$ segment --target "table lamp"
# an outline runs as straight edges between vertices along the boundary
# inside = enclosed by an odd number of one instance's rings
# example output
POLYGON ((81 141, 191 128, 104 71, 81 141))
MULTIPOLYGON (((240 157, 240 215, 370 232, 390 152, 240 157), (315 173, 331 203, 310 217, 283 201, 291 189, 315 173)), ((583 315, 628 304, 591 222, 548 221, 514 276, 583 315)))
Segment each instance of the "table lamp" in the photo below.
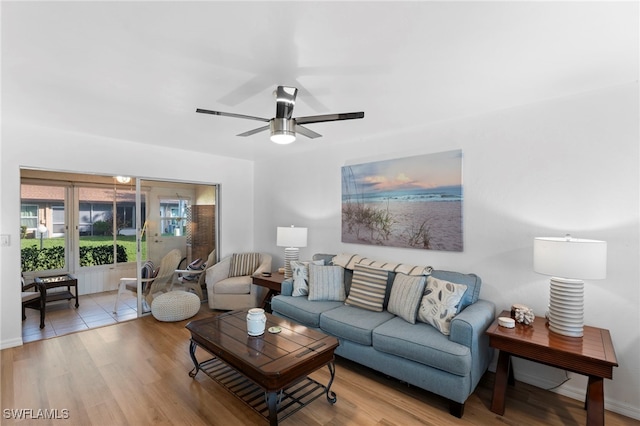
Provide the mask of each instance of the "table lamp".
POLYGON ((552 276, 550 283, 550 299, 548 317, 550 331, 566 336, 575 337, 583 337, 583 314, 584 284, 583 279, 606 279, 607 242, 603 241, 573 238, 568 234, 564 238, 544 237, 534 239, 534 271, 541 274, 552 276))
POLYGON ((290 227, 277 227, 277 246, 281 247, 285 247, 285 278, 292 278, 292 273, 290 263, 291 261, 295 261, 299 259, 299 247, 306 247, 307 243, 307 228, 299 227, 294 227, 293 225, 290 227))

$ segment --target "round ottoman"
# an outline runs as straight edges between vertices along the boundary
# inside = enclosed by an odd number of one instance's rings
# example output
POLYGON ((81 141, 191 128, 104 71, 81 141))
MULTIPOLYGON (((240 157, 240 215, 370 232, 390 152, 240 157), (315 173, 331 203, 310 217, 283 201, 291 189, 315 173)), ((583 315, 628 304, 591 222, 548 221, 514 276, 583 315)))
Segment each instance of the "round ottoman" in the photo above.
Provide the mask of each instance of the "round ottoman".
POLYGON ((184 291, 171 291, 158 296, 153 300, 151 310, 152 314, 157 320, 166 322, 179 321, 193 317, 200 310, 200 298, 195 294, 184 291))

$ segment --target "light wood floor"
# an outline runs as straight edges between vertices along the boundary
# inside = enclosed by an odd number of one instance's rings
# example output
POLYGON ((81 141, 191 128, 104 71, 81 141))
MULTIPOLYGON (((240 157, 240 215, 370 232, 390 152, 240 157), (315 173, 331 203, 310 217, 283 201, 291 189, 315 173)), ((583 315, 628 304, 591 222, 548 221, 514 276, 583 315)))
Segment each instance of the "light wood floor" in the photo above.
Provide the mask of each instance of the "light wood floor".
MULTIPOLYGON (((40 425, 231 425, 268 424, 262 418, 201 372, 193 379, 187 375, 193 366, 188 353, 189 333, 184 327, 187 322, 161 323, 150 317, 29 343, 1 351, 1 424, 40 425), (45 409, 57 416, 58 420, 36 419, 17 421, 11 418, 12 410, 31 409, 30 416, 35 417, 45 409)), ((437 396, 403 384, 339 357, 336 368, 336 378, 332 388, 339 399, 333 407, 322 397, 281 423, 285 425, 522 425, 584 425, 587 418, 581 402, 518 382, 508 396, 505 417, 497 416, 489 410, 494 374, 488 373, 466 404, 464 418, 458 419, 449 415, 447 401, 437 396)), ((606 411, 607 426, 640 425, 640 422, 606 411)), ((329 375, 327 368, 312 374, 316 380, 327 382, 329 375)), ((194 319, 212 315, 204 303, 201 311, 194 319)), ((199 359, 206 359, 205 352, 198 352, 199 359)))

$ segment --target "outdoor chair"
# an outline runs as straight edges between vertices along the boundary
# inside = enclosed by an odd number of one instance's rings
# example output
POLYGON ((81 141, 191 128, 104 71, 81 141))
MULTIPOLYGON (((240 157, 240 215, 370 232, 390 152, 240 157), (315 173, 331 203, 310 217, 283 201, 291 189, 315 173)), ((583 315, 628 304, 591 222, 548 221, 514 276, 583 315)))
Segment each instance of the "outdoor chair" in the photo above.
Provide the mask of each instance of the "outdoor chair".
MULTIPOLYGON (((153 263, 148 261, 143 265, 142 276, 142 294, 146 303, 150 309, 155 294, 169 291, 172 285, 175 272, 181 263, 182 257, 179 249, 172 250, 163 257, 158 268, 151 274, 148 273, 149 263, 153 269, 153 263)), ((113 313, 117 312, 117 305, 120 296, 126 289, 137 293, 137 278, 121 278, 118 291, 114 305, 113 313)))
POLYGON ((206 271, 216 264, 215 248, 209 255, 204 264, 204 268, 199 270, 179 269, 175 272, 179 274, 178 280, 179 284, 187 290, 191 289, 197 294, 201 301, 204 300, 203 287, 205 287, 206 271), (188 279, 192 276, 197 274, 197 279, 188 279))
POLYGON ((45 327, 45 321, 44 323, 45 316, 46 294, 46 289, 44 285, 41 285, 35 282, 27 285, 24 284, 24 279, 22 276, 21 281, 22 286, 21 290, 22 306, 22 320, 26 320, 26 314, 25 309, 29 308, 41 311, 40 312, 40 327, 41 329, 45 327))

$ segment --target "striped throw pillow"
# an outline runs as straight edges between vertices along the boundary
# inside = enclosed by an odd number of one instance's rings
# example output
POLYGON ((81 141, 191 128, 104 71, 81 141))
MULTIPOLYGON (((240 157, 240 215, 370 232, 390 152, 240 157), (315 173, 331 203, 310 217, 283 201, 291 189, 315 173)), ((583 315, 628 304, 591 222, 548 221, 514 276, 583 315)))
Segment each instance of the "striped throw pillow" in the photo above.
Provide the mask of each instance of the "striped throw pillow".
POLYGON ((375 268, 359 264, 355 264, 349 295, 345 303, 348 305, 356 306, 365 309, 378 312, 382 312, 385 297, 388 275, 387 271, 379 268, 375 268))
POLYGON ((411 324, 415 324, 418 309, 423 296, 426 284, 426 276, 410 276, 405 274, 397 273, 392 285, 390 297, 387 309, 391 313, 395 314, 411 324))
POLYGON ((311 263, 309 266, 309 291, 308 300, 313 301, 344 301, 346 297, 344 283, 344 269, 339 266, 322 266, 311 263))
POLYGON ((260 253, 234 253, 231 258, 230 265, 229 277, 252 275, 260 265, 260 253))

